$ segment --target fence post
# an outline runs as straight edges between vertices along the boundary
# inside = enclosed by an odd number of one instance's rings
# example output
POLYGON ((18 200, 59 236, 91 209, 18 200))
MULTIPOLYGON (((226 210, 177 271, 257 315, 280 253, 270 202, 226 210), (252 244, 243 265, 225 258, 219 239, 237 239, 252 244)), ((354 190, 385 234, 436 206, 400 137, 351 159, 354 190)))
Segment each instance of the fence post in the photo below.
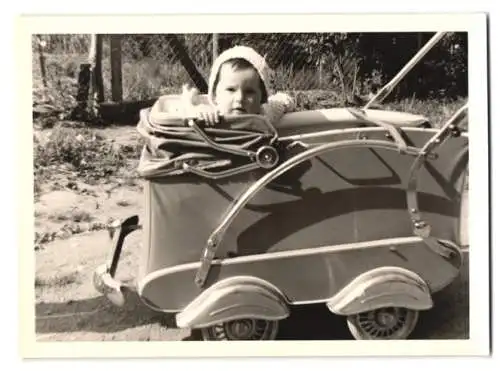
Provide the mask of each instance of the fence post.
POLYGON ((104 90, 103 86, 102 65, 103 41, 103 35, 97 34, 95 37, 95 49, 93 55, 91 55, 92 61, 91 63, 92 67, 92 76, 93 94, 93 98, 96 103, 102 103, 104 100, 104 90))
POLYGON ((43 49, 45 45, 44 41, 40 35, 38 35, 37 38, 37 43, 39 55, 40 69, 41 74, 42 78, 43 86, 47 87, 46 71, 45 64, 45 58, 43 49))
POLYGON ((322 89, 323 87, 324 72, 323 71, 323 55, 320 55, 318 62, 318 89, 322 89))
POLYGON ((122 62, 121 39, 121 35, 115 34, 110 36, 110 48, 111 52, 110 56, 111 62, 111 74, 112 96, 112 101, 117 102, 121 102, 123 99, 122 74, 122 62))
MULTIPOLYGON (((82 76, 82 89, 80 99, 90 100, 90 108, 96 110, 99 103, 103 102, 104 98, 102 72, 102 42, 103 40, 102 35, 96 34, 92 34, 88 58, 88 62, 82 70, 82 71, 87 70, 82 76), (92 94, 89 94, 90 90, 92 94)), ((86 108, 89 108, 87 104, 86 108)))
POLYGON ((78 77, 78 89, 76 97, 77 102, 77 106, 73 109, 72 116, 75 118, 81 118, 86 116, 86 112, 88 108, 89 98, 89 94, 92 76, 92 62, 95 54, 96 44, 96 35, 92 34, 90 37, 90 44, 87 62, 80 64, 80 71, 78 77))
POLYGON ((80 71, 78 77, 77 105, 73 111, 72 116, 76 118, 88 117, 88 109, 96 110, 98 103, 101 103, 104 99, 102 72, 102 35, 92 34, 90 36, 90 43, 87 62, 80 65, 80 71), (92 88, 92 95, 90 93, 92 88))
POLYGON ((215 63, 215 61, 217 58, 219 54, 219 34, 215 33, 213 33, 212 38, 212 46, 213 52, 212 59, 212 63, 215 63))
POLYGON ((418 32, 417 35, 417 52, 422 48, 423 42, 423 34, 422 32, 418 32))

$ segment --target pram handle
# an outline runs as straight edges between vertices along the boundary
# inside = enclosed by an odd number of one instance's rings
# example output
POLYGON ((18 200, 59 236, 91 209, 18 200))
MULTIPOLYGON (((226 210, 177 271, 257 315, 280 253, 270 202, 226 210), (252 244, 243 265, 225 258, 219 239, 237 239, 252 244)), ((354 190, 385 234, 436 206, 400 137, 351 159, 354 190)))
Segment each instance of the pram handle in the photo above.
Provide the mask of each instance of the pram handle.
POLYGON ((441 31, 435 34, 414 56, 411 60, 409 60, 405 66, 399 71, 397 75, 377 92, 363 108, 363 109, 367 109, 372 106, 375 102, 379 101, 379 103, 387 97, 391 93, 394 88, 421 59, 448 33, 441 31))

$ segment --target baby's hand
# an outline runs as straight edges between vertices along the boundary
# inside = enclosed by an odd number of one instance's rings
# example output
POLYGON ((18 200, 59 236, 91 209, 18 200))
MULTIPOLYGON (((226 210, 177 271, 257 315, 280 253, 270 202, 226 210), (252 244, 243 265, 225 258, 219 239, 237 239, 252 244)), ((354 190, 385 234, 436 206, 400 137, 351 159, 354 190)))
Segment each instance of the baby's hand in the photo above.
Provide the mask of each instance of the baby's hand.
POLYGON ((209 126, 214 126, 220 122, 220 118, 222 117, 222 113, 217 109, 213 107, 206 105, 200 105, 195 108, 197 109, 196 110, 197 116, 199 120, 203 120, 209 126))
POLYGON ((182 91, 181 98, 185 116, 196 116, 199 120, 203 120, 208 126, 213 126, 219 123, 222 115, 217 109, 209 105, 203 104, 200 103, 199 95, 199 91, 195 88, 191 88, 187 83, 182 86, 182 91))

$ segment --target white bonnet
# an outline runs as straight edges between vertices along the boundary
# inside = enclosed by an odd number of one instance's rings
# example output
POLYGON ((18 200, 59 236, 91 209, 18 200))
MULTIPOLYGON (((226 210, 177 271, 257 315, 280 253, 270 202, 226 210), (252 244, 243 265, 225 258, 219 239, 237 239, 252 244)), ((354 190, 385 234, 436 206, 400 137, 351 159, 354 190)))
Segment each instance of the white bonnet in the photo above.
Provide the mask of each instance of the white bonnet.
POLYGON ((214 105, 214 85, 220 68, 223 63, 234 58, 241 58, 251 63, 258 72, 266 90, 265 94, 269 97, 271 93, 270 85, 271 71, 265 59, 252 48, 244 46, 236 46, 222 52, 215 61, 211 69, 208 85, 208 98, 210 103, 214 105))

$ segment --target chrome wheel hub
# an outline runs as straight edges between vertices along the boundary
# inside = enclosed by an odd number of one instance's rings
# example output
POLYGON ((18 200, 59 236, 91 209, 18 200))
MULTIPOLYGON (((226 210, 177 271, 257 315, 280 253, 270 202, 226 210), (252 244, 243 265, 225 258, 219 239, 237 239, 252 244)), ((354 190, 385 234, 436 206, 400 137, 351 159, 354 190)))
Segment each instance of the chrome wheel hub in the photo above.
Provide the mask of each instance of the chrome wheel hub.
POLYGON ((391 336, 404 327, 407 315, 407 310, 402 308, 384 308, 366 313, 364 313, 359 315, 359 325, 366 333, 375 338, 386 338, 391 336))

